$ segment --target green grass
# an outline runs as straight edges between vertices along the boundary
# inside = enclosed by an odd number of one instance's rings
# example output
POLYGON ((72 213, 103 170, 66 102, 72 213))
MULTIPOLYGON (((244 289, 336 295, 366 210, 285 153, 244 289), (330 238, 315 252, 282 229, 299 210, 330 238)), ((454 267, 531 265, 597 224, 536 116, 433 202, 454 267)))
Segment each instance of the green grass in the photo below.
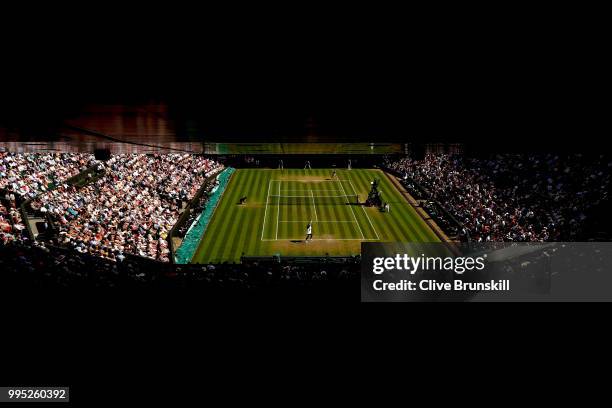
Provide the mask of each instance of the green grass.
POLYGON ((439 242, 438 238, 389 180, 380 170, 355 169, 351 170, 338 170, 338 180, 331 180, 331 169, 302 170, 298 169, 240 169, 235 172, 194 256, 193 263, 238 261, 243 254, 249 256, 270 256, 277 254, 284 256, 347 256, 359 254, 361 241, 382 242, 439 242), (370 189, 370 182, 375 178, 379 179, 384 199, 391 204, 391 213, 382 213, 376 208, 348 204, 342 196, 358 194, 360 201, 364 201, 370 189), (306 223, 313 220, 313 242, 304 243, 306 223), (282 201, 293 200, 293 205, 279 203, 278 195, 299 197, 283 198, 282 201), (237 205, 241 196, 248 196, 247 205, 237 205))

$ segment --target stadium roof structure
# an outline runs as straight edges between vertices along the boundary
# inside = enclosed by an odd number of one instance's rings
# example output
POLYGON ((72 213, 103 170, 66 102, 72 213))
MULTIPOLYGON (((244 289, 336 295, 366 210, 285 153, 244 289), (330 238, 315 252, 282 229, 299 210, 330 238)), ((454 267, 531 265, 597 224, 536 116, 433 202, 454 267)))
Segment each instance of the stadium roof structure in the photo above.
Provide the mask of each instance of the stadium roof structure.
POLYGON ((165 102, 147 102, 143 103, 113 103, 54 108, 53 106, 41 107, 4 112, 0 117, 0 149, 21 152, 90 152, 96 149, 109 149, 113 154, 130 153, 162 153, 179 152, 217 154, 378 154, 401 153, 403 144, 396 141, 387 142, 375 129, 361 128, 362 122, 351 125, 351 118, 324 118, 322 125, 314 116, 304 112, 283 111, 264 114, 256 109, 250 112, 240 111, 229 117, 222 111, 201 111, 185 105, 174 106, 165 102))
POLYGON ((561 115, 562 110, 555 110, 555 116, 537 116, 517 111, 514 107, 492 108, 495 104, 471 106, 457 99, 407 105, 366 95, 351 101, 348 95, 330 101, 320 100, 301 101, 298 95, 274 98, 274 102, 230 98, 232 94, 220 101, 209 96, 204 103, 184 97, 154 99, 134 102, 126 98, 108 102, 85 98, 75 101, 66 96, 62 99, 58 92, 51 93, 59 99, 33 97, 34 102, 20 102, 5 96, 0 96, 0 148, 23 152, 48 151, 90 152, 94 149, 109 149, 114 153, 137 153, 170 152, 247 154, 266 153, 272 154, 301 152, 306 154, 345 153, 365 154, 373 142, 376 146, 375 152, 387 153, 393 143, 463 143, 468 151, 482 150, 496 153, 507 151, 567 150, 577 151, 576 135, 580 137, 579 150, 598 150, 600 144, 594 143, 598 134, 588 128, 594 121, 582 120, 578 113, 561 115), (557 137, 566 134, 574 136, 570 138, 557 137))
POLYGON ((209 154, 247 154, 251 155, 260 154, 269 154, 273 155, 280 154, 354 154, 358 155, 379 154, 398 154, 403 152, 403 144, 397 143, 376 143, 372 142, 340 143, 323 142, 305 143, 220 143, 206 142, 204 145, 204 153, 209 154))
POLYGON ((96 149, 110 149, 114 154, 127 153, 182 152, 202 153, 201 139, 195 135, 187 135, 179 129, 171 118, 166 105, 153 103, 143 104, 96 104, 53 111, 48 114, 41 113, 41 108, 23 111, 10 112, 0 119, 0 149, 22 152, 56 151, 61 152, 90 152, 96 149))

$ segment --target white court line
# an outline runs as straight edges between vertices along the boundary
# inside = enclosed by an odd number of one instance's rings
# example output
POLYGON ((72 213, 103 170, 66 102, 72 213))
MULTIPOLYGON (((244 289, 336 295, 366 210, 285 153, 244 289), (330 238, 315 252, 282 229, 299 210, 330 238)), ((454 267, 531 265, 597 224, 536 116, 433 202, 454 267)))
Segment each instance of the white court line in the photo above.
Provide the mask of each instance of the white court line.
POLYGON ((343 198, 349 197, 345 194, 346 195, 333 195, 335 196, 329 195, 319 195, 315 196, 311 194, 312 195, 272 195, 272 197, 287 198, 311 198, 311 196, 314 198, 343 198))
MULTIPOLYGON (((360 226, 352 207, 351 208, 354 219, 355 220, 315 221, 321 223, 357 223, 363 239, 355 238, 338 238, 320 239, 316 238, 311 240, 322 241, 371 241, 380 240, 379 236, 372 224, 371 220, 366 211, 362 208, 369 222, 377 236, 377 239, 366 239, 360 226)), ((308 181, 302 180, 289 180, 273 179, 269 181, 268 196, 266 199, 266 212, 270 194, 271 184, 273 182, 279 182, 279 197, 280 195, 282 181, 290 181, 309 182, 313 181, 318 182, 322 181, 327 182, 337 182, 348 181, 350 184, 356 196, 356 191, 350 180, 343 179, 331 180, 312 180, 308 181)), ((275 239, 264 239, 262 230, 262 237, 261 241, 278 241, 278 227, 281 222, 310 222, 308 221, 280 221, 280 205, 277 205, 277 214, 276 237, 275 239)), ((303 236, 298 238, 281 239, 284 240, 303 241, 303 236)), ((340 186, 346 197, 346 191, 341 183, 340 186)), ((319 197, 330 197, 328 196, 316 196, 319 197)), ((264 227, 265 225, 265 216, 264 218, 264 227)), ((341 191, 336 189, 335 191, 341 191)))
MULTIPOLYGON (((349 205, 351 209, 355 222, 357 222, 358 227, 361 233, 363 239, 365 240, 365 236, 358 222, 354 211, 351 204, 350 204, 347 199, 347 202, 349 205)), ((346 191, 345 191, 343 186, 341 182, 340 181, 340 185, 345 195, 346 195, 346 191)))
MULTIPOLYGON (((357 222, 353 220, 329 221, 324 220, 322 221, 312 221, 314 224, 315 222, 322 223, 353 223, 357 222)), ((285 220, 281 220, 280 222, 289 223, 306 223, 311 222, 310 220, 306 221, 285 220)))
MULTIPOLYGON (((325 191, 326 192, 331 192, 331 191, 335 192, 339 192, 342 190, 336 189, 316 189, 317 192, 325 191)), ((280 191, 298 191, 303 192, 306 190, 302 189, 283 189, 280 191)))
MULTIPOLYGON (((349 238, 338 238, 320 239, 314 238, 316 239, 312 239, 312 241, 376 241, 375 239, 371 239, 349 238)), ((284 241, 304 241, 304 240, 303 236, 298 238, 284 238, 280 240, 284 241)), ((262 241, 278 241, 278 239, 265 239, 262 241)))
POLYGON ((264 215, 264 219, 262 229, 262 233, 261 240, 263 240, 264 233, 265 229, 266 218, 268 206, 269 196, 270 189, 270 185, 272 181, 270 179, 269 183, 268 190, 266 198, 266 203, 264 215))
POLYGON ((313 207, 315 216, 315 220, 318 220, 318 218, 316 210, 316 206, 314 198, 314 194, 313 194, 312 190, 310 190, 312 199, 313 207))
MULTIPOLYGON (((374 227, 372 222, 367 212, 363 206, 361 206, 361 207, 365 214, 368 219, 369 222, 377 237, 377 240, 380 240, 380 238, 375 228, 374 227)), ((356 189, 353 187, 355 186, 351 183, 353 182, 349 180, 349 182, 351 185, 353 191, 357 196, 356 189)))
POLYGON ((336 180, 329 180, 325 179, 315 180, 311 180, 293 179, 289 179, 285 180, 279 179, 274 179, 270 181, 289 181, 305 183, 316 182, 328 182, 347 181, 351 181, 349 180, 340 179, 336 180))
MULTIPOLYGON (((277 204, 277 215, 276 232, 276 240, 278 240, 278 231, 279 223, 280 217, 279 219, 280 213, 280 205, 277 204)), ((280 194, 280 190, 281 184, 279 181, 279 196, 280 194)))

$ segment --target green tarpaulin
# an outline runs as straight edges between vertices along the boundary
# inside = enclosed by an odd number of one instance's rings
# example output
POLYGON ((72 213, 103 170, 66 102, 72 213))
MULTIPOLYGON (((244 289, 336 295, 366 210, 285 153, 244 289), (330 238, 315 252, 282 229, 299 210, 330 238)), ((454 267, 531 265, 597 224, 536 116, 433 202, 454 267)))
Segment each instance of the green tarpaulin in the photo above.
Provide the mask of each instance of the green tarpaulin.
POLYGON ((199 244, 219 202, 223 193, 228 185, 231 175, 236 170, 230 167, 222 171, 217 177, 219 184, 211 191, 209 200, 206 204, 204 211, 200 214, 188 231, 180 247, 176 250, 175 257, 175 263, 180 264, 186 264, 190 263, 195 253, 198 248, 199 244))

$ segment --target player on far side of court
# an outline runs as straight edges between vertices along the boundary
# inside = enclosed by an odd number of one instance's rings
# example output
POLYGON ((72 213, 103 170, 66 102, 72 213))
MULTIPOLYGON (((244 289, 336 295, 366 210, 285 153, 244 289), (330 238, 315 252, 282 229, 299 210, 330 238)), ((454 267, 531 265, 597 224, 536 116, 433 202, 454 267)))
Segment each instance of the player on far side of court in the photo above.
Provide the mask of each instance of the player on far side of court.
POLYGON ((331 179, 333 179, 337 178, 337 174, 336 169, 334 169, 332 170, 331 179))
POLYGON ((351 170, 352 168, 352 163, 350 158, 348 161, 348 170, 351 170))
POLYGON ((304 169, 311 169, 311 166, 310 161, 307 160, 305 163, 305 165, 304 169))
POLYGON ((308 240, 312 240, 312 221, 310 221, 307 226, 306 229, 306 235, 305 242, 308 242, 308 240))
POLYGON ((280 160, 279 161, 279 167, 277 167, 281 170, 284 170, 284 164, 282 159, 280 160))

